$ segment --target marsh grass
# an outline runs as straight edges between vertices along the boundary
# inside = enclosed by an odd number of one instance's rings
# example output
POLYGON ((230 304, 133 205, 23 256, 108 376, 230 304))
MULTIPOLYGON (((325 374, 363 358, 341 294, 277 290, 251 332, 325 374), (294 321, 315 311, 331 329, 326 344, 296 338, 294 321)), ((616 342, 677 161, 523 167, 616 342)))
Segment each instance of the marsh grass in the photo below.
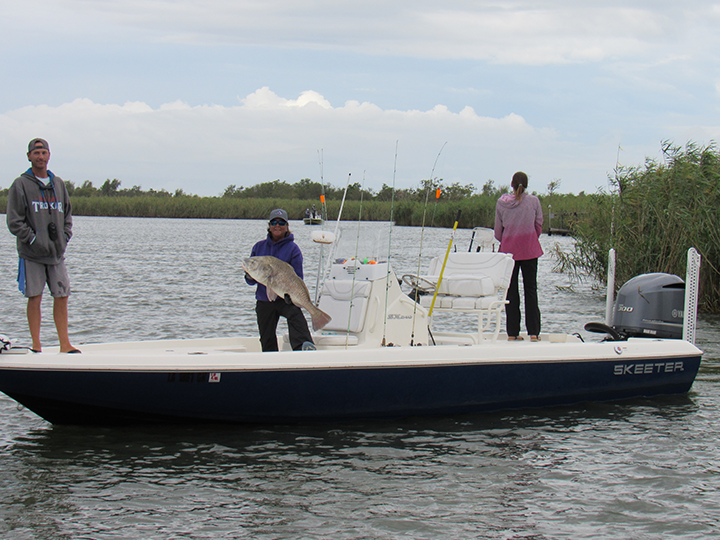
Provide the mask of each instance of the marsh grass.
MULTIPOLYGON (((287 210, 291 219, 300 219, 313 204, 319 207, 319 198, 295 196, 297 192, 308 192, 313 190, 302 189, 308 182, 301 181, 294 186, 279 181, 240 190, 234 186, 229 186, 225 194, 219 197, 201 197, 178 190, 173 194, 166 191, 142 190, 136 186, 128 190, 118 190, 121 182, 116 179, 106 181, 101 188, 94 188, 88 180, 80 187, 73 187, 71 195, 73 215, 120 217, 146 217, 224 219, 265 219, 272 209, 281 207, 287 210), (249 196, 249 193, 272 192, 274 196, 249 196), (272 189, 258 189, 269 185, 272 189)), ((356 220, 362 203, 362 219, 368 221, 388 221, 391 216, 397 225, 410 226, 453 227, 458 209, 462 212, 458 228, 493 227, 496 201, 506 188, 495 189, 489 181, 480 193, 472 193, 472 184, 461 189, 454 185, 443 187, 441 198, 436 202, 434 196, 436 183, 423 180, 421 188, 397 191, 398 197, 391 197, 391 189, 386 186, 377 194, 367 193, 365 197, 358 196, 359 184, 355 186, 358 193, 348 193, 342 216, 344 220, 356 220)), ((591 198, 585 195, 553 193, 539 196, 545 209, 551 204, 553 213, 583 213, 591 198)), ((336 195, 327 197, 328 220, 336 221, 341 203, 342 191, 329 190, 336 195)), ((0 189, 0 212, 4 211, 7 199, 7 189, 0 189)))
MULTIPOLYGON (((303 219, 306 209, 318 202, 313 200, 266 198, 255 199, 222 197, 172 196, 161 197, 147 195, 117 197, 89 196, 72 196, 73 215, 120 217, 151 217, 217 219, 265 219, 274 208, 284 208, 292 219, 303 219)), ((439 227, 453 227, 458 208, 462 210, 459 228, 470 228, 478 226, 493 227, 496 198, 475 196, 458 201, 443 201, 438 204, 430 203, 426 208, 424 203, 417 201, 400 201, 395 203, 392 215, 396 225, 418 226, 422 225, 423 213, 427 209, 427 225, 439 227)), ((391 201, 364 200, 362 204, 362 221, 389 221, 391 214, 391 201)), ((360 201, 346 200, 343 210, 342 220, 355 220, 360 214, 360 201)), ((328 220, 336 221, 340 208, 341 200, 328 200, 328 220)), ((7 197, 0 194, 0 212, 5 210, 7 197)))
POLYGON ((717 313, 720 309, 720 157, 714 144, 702 148, 691 143, 682 148, 666 142, 663 146, 663 163, 647 160, 643 167, 625 168, 618 169, 612 182, 614 193, 594 195, 592 208, 578 223, 575 231, 576 245, 575 251, 565 256, 559 263, 566 268, 585 272, 601 281, 605 280, 609 248, 616 249, 616 284, 620 286, 635 275, 652 272, 665 272, 685 277, 688 248, 695 247, 703 257, 700 278, 700 310, 717 313))

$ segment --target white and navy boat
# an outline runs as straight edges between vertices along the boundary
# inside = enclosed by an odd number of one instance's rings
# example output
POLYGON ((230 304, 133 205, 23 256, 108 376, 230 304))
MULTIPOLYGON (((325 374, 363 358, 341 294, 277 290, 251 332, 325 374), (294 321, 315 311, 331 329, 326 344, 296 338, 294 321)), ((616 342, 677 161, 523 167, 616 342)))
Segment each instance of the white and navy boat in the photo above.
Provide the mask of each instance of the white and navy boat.
MULTIPOLYGON (((281 352, 261 353, 257 337, 84 344, 81 354, 60 354, 50 348, 39 354, 6 345, 0 356, 0 390, 51 423, 104 425, 155 422, 294 423, 430 415, 453 415, 497 410, 564 405, 689 392, 698 371, 703 353, 693 344, 695 312, 690 285, 683 289, 684 304, 663 322, 639 290, 641 302, 632 307, 626 294, 620 313, 634 315, 633 324, 593 325, 608 334, 604 341, 584 342, 575 334, 542 334, 539 342, 509 340, 499 331, 513 259, 504 253, 454 253, 434 260, 426 276, 404 275, 404 281, 428 292, 416 300, 404 292, 388 261, 335 258, 323 287, 318 306, 333 317, 330 324, 314 335, 317 350, 291 351, 286 337, 280 337, 281 352), (440 312, 478 318, 477 328, 465 333, 435 329, 433 319, 440 312)), ((676 282, 670 289, 674 298, 679 288, 676 282)))

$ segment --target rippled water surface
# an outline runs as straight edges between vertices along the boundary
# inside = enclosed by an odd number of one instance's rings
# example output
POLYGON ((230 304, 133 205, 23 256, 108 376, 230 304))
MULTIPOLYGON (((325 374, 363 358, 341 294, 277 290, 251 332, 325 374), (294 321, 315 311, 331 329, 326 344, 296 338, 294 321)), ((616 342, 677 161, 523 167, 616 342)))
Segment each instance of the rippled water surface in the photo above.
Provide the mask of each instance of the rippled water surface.
MULTIPOLYGON (((454 538, 524 539, 587 538, 701 538, 718 535, 720 508, 720 430, 717 419, 720 402, 720 319, 706 316, 699 320, 698 345, 706 351, 699 376, 688 396, 467 416, 329 425, 230 427, 209 426, 111 429, 54 427, 0 395, 0 537, 9 539, 454 538)), ((245 285, 238 262, 264 233, 265 222, 77 217, 67 259, 73 287, 70 308, 73 343, 254 334, 253 289, 245 285)), ((588 320, 604 320, 604 295, 590 285, 553 272, 552 257, 542 257, 539 277, 543 330, 577 332, 587 339, 598 339, 581 328, 588 320)), ((0 232, 0 332, 27 343, 25 304, 14 283, 17 260, 11 235, 0 232)), ((420 229, 397 227, 392 232, 392 262, 399 274, 417 272, 420 229)), ((309 240, 310 227, 292 223, 306 259, 306 282, 314 289, 320 249, 309 240)), ((448 229, 425 230, 421 267, 426 268, 431 256, 444 254, 450 235, 448 229)), ((42 335, 47 346, 56 343, 48 298, 42 335)), ((541 237, 546 251, 570 248, 570 239, 541 237)), ((467 250, 471 231, 457 231, 457 249, 467 250)))

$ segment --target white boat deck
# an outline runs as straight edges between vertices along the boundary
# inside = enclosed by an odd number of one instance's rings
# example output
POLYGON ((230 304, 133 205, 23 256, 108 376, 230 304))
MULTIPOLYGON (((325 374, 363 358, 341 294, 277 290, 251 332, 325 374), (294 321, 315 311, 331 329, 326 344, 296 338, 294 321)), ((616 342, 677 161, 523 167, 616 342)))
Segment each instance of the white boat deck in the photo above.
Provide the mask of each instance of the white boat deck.
POLYGON ((561 340, 563 335, 544 336, 541 342, 519 341, 499 341, 477 345, 456 344, 452 345, 388 347, 369 349, 349 347, 341 351, 336 347, 327 350, 307 351, 282 351, 274 353, 257 352, 256 338, 226 338, 95 344, 84 344, 82 354, 60 354, 56 348, 47 348, 43 353, 33 353, 23 349, 13 349, 0 355, 0 367, 8 369, 116 371, 169 372, 177 371, 218 372, 257 370, 291 370, 357 368, 387 368, 512 362, 516 363, 606 361, 621 363, 652 363, 656 359, 659 364, 672 363, 673 359, 679 359, 703 353, 693 345, 684 341, 637 338, 622 342, 583 343, 573 336, 565 336, 572 339, 561 340))

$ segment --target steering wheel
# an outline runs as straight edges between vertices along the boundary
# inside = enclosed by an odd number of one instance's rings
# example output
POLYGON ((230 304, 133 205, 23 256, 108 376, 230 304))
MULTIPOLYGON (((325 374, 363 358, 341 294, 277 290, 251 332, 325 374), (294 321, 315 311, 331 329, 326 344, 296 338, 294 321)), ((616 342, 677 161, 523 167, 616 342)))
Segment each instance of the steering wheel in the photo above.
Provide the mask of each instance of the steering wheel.
POLYGON ((417 290, 422 293, 430 293, 435 291, 436 287, 435 283, 423 277, 412 274, 406 274, 402 276, 402 281, 411 287, 417 290))

